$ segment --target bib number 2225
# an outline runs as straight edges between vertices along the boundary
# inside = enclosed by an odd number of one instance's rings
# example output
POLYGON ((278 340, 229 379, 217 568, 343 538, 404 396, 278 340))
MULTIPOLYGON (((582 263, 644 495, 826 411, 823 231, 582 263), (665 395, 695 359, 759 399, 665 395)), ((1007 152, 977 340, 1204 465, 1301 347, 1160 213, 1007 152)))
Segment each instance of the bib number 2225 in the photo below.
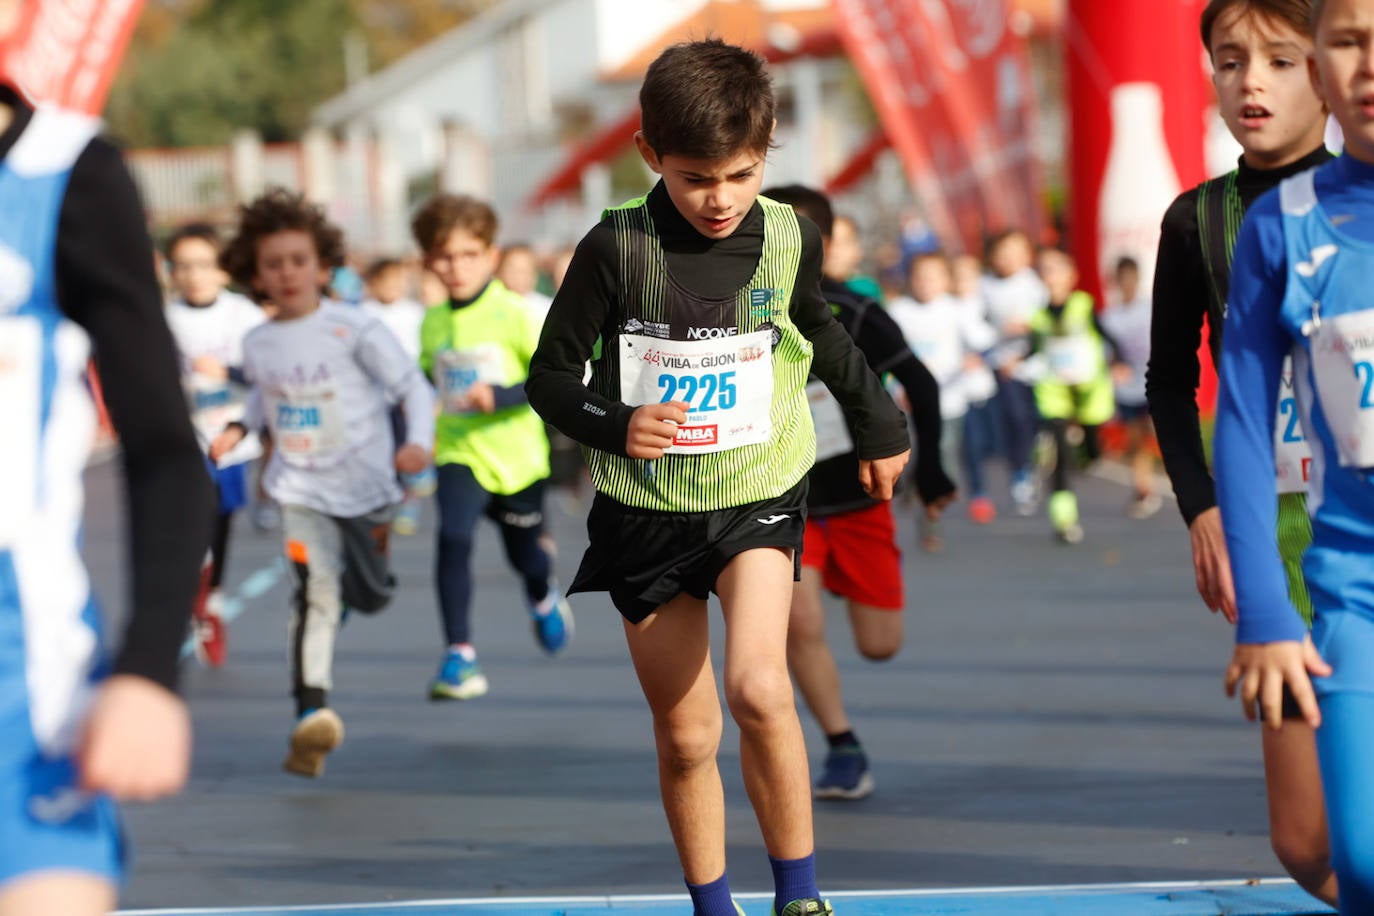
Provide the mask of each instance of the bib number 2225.
POLYGON ((690 412, 700 413, 732 409, 737 401, 737 390, 735 382, 736 371, 698 375, 676 375, 665 373, 659 375, 657 381, 658 387, 663 393, 661 402, 680 400, 688 404, 690 412))

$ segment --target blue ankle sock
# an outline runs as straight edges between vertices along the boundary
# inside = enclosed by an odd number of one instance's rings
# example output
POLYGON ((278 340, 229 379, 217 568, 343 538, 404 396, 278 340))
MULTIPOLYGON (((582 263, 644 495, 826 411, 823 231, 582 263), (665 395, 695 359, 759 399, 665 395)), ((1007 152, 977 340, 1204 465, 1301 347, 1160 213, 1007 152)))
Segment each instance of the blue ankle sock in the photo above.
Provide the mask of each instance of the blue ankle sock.
POLYGON ((814 853, 801 858, 788 860, 777 859, 769 856, 769 861, 773 872, 775 887, 774 914, 781 914, 786 905, 796 900, 819 897, 815 871, 814 853))
POLYGON ((728 883, 728 873, 723 873, 719 878, 709 883, 698 885, 685 882, 693 903, 694 916, 737 916, 728 883))

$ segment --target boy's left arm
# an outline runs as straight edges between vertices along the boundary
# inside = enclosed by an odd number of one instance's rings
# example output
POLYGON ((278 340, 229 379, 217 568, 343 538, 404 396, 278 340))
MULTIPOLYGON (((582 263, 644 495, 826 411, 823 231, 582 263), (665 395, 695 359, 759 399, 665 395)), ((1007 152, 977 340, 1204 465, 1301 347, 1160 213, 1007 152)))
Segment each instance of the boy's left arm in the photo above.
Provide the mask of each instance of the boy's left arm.
POLYGON ((861 481, 873 497, 883 499, 891 498, 892 487, 906 463, 910 446, 904 418, 848 333, 835 319, 819 287, 822 249, 819 231, 808 221, 802 219, 803 250, 790 307, 792 321, 813 346, 812 372, 827 385, 851 423, 860 464, 861 481))
POLYGON ((381 386, 388 403, 402 405, 406 418, 406 443, 403 449, 422 450, 426 457, 433 454, 435 432, 433 391, 417 365, 411 360, 393 334, 374 319, 359 331, 355 356, 365 372, 381 386))

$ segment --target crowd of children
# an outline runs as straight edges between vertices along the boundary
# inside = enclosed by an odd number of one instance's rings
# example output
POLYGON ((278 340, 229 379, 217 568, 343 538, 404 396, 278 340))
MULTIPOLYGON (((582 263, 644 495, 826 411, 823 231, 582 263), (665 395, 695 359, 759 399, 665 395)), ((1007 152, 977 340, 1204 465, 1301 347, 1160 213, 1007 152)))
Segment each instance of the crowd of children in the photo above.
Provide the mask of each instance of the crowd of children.
MULTIPOLYGON (((862 655, 890 659, 903 643, 901 554, 890 500, 903 481, 921 502, 922 548, 942 550, 938 518, 958 493, 946 470, 958 469, 973 522, 995 521, 985 465, 1003 457, 1014 511, 1037 513, 1050 466, 1046 510, 1055 536, 1070 545, 1085 538, 1071 475, 1099 456, 1098 429, 1117 416, 1127 435, 1134 518, 1157 512, 1151 418, 1190 533, 1200 596, 1239 625, 1228 686, 1271 725, 1264 738, 1274 850, 1304 888, 1349 913, 1374 912, 1374 855, 1363 849, 1364 775, 1374 758, 1368 666, 1374 412, 1374 326, 1358 302, 1374 225, 1374 128, 1369 127, 1374 0, 1210 0, 1201 24, 1225 120, 1245 150, 1238 170, 1183 194, 1165 216, 1153 305, 1143 300, 1139 262, 1120 259, 1105 311, 1081 288, 1074 259, 1013 229, 990 239, 985 258, 912 251, 895 290, 866 277, 858 229, 814 189, 789 185, 761 193, 775 119, 771 79, 758 56, 712 39, 671 47, 648 68, 636 149, 659 180, 648 194, 608 211, 573 251, 553 257, 554 296, 540 290, 538 256, 527 244, 498 244, 498 214, 475 198, 441 194, 421 205, 411 222, 419 263, 381 258, 364 272, 367 298, 342 290, 345 240, 320 207, 277 188, 242 207, 231 238, 204 224, 181 227, 168 238, 166 325, 141 345, 156 366, 132 366, 106 316, 48 293, 30 295, 10 322, 15 336, 66 312, 106 354, 111 407, 132 462, 153 461, 129 397, 148 396, 175 435, 157 474, 195 510, 166 566, 174 585, 149 599, 163 627, 177 631, 187 602, 197 650, 209 665, 225 663, 222 585, 234 512, 253 498, 248 463, 261 463, 261 498, 280 508, 284 553, 293 574, 289 683, 296 707, 284 769, 315 778, 344 739, 343 719, 330 703, 335 638, 351 612, 379 613, 393 596, 389 535, 415 533, 421 499, 436 499, 435 589, 444 646, 428 697, 468 701, 489 691, 472 638, 473 541, 480 517, 496 523, 538 646, 556 655, 574 634, 568 593, 604 591, 621 614, 630 657, 652 716, 663 804, 696 914, 736 916, 726 871, 723 788, 715 760, 723 723, 711 650, 708 597, 719 596, 727 638, 722 672, 726 705, 739 728, 744 779, 775 879, 775 916, 826 916, 817 884, 811 797, 863 798, 876 783, 845 707, 824 627, 823 591, 842 595, 862 655), (558 581, 544 517, 551 433, 581 444, 593 490, 586 553, 567 588, 558 581), (1194 393, 1203 317, 1222 367, 1215 485, 1204 457, 1194 393), (793 681, 829 744, 812 788, 793 681), (192 423, 165 410, 174 343, 192 423), (1327 108, 1344 127, 1348 155, 1332 163, 1322 141, 1327 108), (192 428, 219 498, 212 511, 193 468, 192 428), (190 570, 208 540, 195 600, 190 570), (1294 62, 1311 54, 1315 90, 1294 62)), ((136 616, 119 670, 93 720, 116 763, 100 786, 127 797, 175 789, 185 756, 168 639, 136 616), (153 717, 175 751, 145 785, 133 776, 140 754, 98 728, 133 711, 153 717)), ((100 876, 91 913, 108 904, 114 840, 105 828, 85 837, 75 867, 100 876)), ((9 93, 0 97, 0 155, 51 126, 9 93)), ((135 491, 136 589, 150 589, 147 524, 161 502, 135 491)), ((26 177, 0 191, 58 221, 64 199, 26 177)), ((0 527, 0 572, 14 579, 29 547, 0 527)), ((92 766, 92 750, 65 743, 65 766, 92 766)), ((151 283, 108 294, 148 306, 151 283)), ((39 521, 56 508, 16 503, 6 509, 39 521)), ((97 167, 85 156, 54 167, 73 176, 97 167)), ((20 736, 25 754, 57 737, 37 732, 20 736)), ((81 277, 59 243, 55 271, 81 277)))

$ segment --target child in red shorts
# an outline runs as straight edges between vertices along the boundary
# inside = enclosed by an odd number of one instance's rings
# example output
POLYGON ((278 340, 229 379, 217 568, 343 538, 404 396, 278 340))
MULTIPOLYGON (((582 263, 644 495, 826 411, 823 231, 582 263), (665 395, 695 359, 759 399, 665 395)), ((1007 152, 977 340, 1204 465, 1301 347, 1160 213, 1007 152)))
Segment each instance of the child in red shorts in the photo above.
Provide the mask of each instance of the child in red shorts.
MULTIPOLYGON (((814 792, 817 798, 860 799, 873 792, 874 783, 866 756, 845 713, 836 663, 825 638, 822 589, 846 598, 857 649, 868 659, 879 661, 893 657, 902 645, 904 600, 900 551, 890 503, 873 500, 857 485, 857 459, 852 438, 825 385, 813 380, 808 389, 817 435, 817 462, 810 473, 801 578, 793 592, 788 633, 788 665, 800 693, 827 737, 829 750, 814 792)), ((919 448, 915 476, 918 493, 932 519, 955 497, 955 486, 941 467, 939 390, 935 379, 907 346, 900 329, 876 301, 856 293, 825 275, 820 286, 840 324, 845 327, 876 373, 891 373, 906 389, 919 448)), ((788 186, 765 191, 766 196, 788 205, 817 224, 827 245, 834 217, 826 196, 806 187, 788 186)))

